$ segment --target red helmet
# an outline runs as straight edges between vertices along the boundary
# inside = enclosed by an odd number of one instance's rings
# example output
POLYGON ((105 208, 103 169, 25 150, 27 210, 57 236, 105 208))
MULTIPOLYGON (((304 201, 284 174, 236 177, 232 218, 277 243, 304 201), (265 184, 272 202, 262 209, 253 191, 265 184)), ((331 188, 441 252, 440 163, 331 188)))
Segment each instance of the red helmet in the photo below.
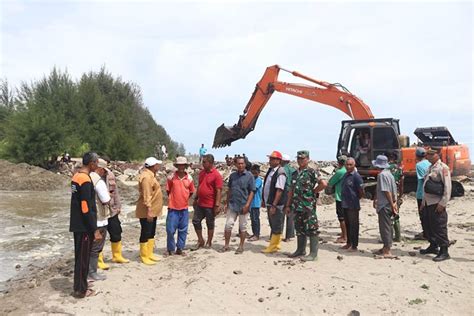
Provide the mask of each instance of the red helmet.
POLYGON ((274 151, 269 155, 267 155, 267 157, 272 158, 274 158, 282 160, 282 154, 278 151, 274 151))

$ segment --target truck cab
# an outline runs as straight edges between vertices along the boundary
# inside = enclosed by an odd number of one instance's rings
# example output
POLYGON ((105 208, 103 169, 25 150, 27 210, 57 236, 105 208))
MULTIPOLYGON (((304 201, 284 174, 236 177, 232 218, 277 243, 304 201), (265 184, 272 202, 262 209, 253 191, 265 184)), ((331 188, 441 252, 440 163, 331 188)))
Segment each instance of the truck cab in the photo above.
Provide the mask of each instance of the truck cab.
POLYGON ((341 129, 338 143, 337 156, 344 155, 355 158, 357 168, 362 177, 375 177, 379 171, 373 167, 371 162, 376 159, 377 155, 386 155, 393 154, 397 162, 401 163, 400 142, 400 136, 399 120, 391 118, 383 118, 381 119, 355 120, 346 120, 342 121, 341 129))

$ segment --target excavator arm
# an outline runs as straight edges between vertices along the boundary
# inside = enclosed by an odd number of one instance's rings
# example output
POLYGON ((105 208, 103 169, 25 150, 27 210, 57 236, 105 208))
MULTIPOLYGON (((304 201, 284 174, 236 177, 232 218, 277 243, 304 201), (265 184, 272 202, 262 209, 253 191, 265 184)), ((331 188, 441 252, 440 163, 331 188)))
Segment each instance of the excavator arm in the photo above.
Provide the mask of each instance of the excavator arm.
POLYGON ((214 140, 213 147, 221 147, 230 146, 232 142, 245 137, 249 133, 254 130, 258 117, 272 95, 274 91, 280 92, 296 96, 331 106, 336 108, 345 113, 353 119, 369 119, 373 118, 370 108, 360 99, 351 93, 344 87, 340 84, 332 84, 322 81, 310 78, 295 71, 290 71, 275 65, 267 68, 262 78, 257 84, 255 89, 251 97, 237 123, 231 127, 223 124, 217 129, 214 140), (304 79, 314 84, 314 85, 287 83, 278 81, 278 75, 280 70, 286 71, 297 77, 304 79))

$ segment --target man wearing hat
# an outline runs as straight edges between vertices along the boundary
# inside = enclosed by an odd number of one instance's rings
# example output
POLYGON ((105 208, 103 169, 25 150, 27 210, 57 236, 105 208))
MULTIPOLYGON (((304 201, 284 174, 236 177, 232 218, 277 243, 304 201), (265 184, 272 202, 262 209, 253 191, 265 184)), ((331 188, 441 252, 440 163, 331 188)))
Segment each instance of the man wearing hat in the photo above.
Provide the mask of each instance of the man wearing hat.
MULTIPOLYGON (((289 155, 287 154, 282 154, 282 160, 281 164, 285 171, 286 177, 286 188, 288 192, 292 184, 291 183, 292 175, 297 170, 293 167, 292 167, 290 163, 291 159, 289 155)), ((287 242, 291 241, 295 236, 294 219, 293 215, 290 211, 290 214, 286 215, 285 214, 286 220, 286 224, 285 237, 282 241, 287 242)))
MULTIPOLYGON (((121 203, 115 176, 113 172, 106 167, 104 167, 105 175, 103 178, 107 187, 110 198, 109 207, 110 211, 110 215, 108 219, 107 230, 110 238, 112 251, 112 262, 119 263, 127 263, 130 261, 122 256, 122 246, 121 239, 122 229, 119 217, 121 210, 121 203)), ((104 270, 108 270, 110 267, 104 260, 103 252, 101 251, 98 258, 98 268, 104 270)), ((105 156, 101 156, 108 165, 110 164, 110 158, 104 155, 105 156)))
POLYGON ((342 198, 341 194, 342 188, 342 181, 346 173, 345 164, 348 156, 342 155, 337 158, 338 162, 338 167, 333 176, 329 180, 328 184, 333 187, 334 187, 335 191, 336 209, 336 214, 340 224, 341 231, 341 235, 336 239, 336 243, 346 243, 347 239, 347 233, 345 224, 344 219, 344 212, 342 206, 342 198))
POLYGON ((174 166, 178 169, 173 175, 168 177, 167 182, 166 189, 168 196, 168 212, 166 221, 167 243, 167 250, 169 255, 175 254, 180 255, 184 255, 184 251, 188 230, 189 213, 188 211, 189 199, 195 191, 193 179, 185 170, 189 166, 186 157, 177 157, 174 166), (176 243, 174 235, 178 231, 177 241, 176 243))
POLYGON ((97 210, 97 228, 101 234, 102 238, 93 242, 91 250, 89 268, 88 278, 95 281, 100 280, 105 280, 106 276, 97 272, 97 270, 100 256, 103 265, 102 252, 104 246, 107 233, 108 219, 110 216, 110 204, 111 198, 105 180, 107 173, 106 169, 107 165, 106 161, 100 158, 99 158, 96 170, 90 173, 90 174, 96 195, 95 195, 97 210))
POLYGON ((294 213, 294 220, 297 239, 297 250, 288 256, 293 258, 306 255, 306 249, 307 239, 309 236, 310 242, 310 254, 301 259, 305 261, 312 261, 316 260, 318 251, 318 221, 316 211, 316 206, 319 193, 327 186, 327 182, 321 178, 318 172, 313 169, 308 167, 309 159, 309 151, 305 150, 297 151, 297 160, 299 167, 294 173, 292 177, 292 184, 286 204, 285 211, 288 215, 290 211, 294 213))
POLYGON ((270 253, 278 251, 281 247, 280 244, 284 221, 284 211, 283 209, 287 199, 286 176, 285 169, 281 166, 282 154, 278 151, 273 151, 269 156, 268 154, 270 168, 265 176, 263 188, 263 202, 266 207, 271 230, 271 237, 270 244, 261 252, 270 253))
POLYGON ((451 196, 451 174, 448 166, 442 162, 438 151, 431 149, 427 151, 427 158, 431 164, 425 177, 423 185, 424 193, 421 207, 426 225, 426 232, 430 244, 428 248, 420 250, 420 254, 437 254, 433 261, 441 261, 450 259, 448 251, 449 242, 447 230, 447 223, 448 217, 446 209, 447 204, 451 196))
POLYGON ((421 147, 416 149, 415 153, 417 164, 416 162, 417 185, 416 196, 418 208, 419 215, 422 228, 422 232, 414 237, 417 239, 427 239, 425 224, 423 218, 423 213, 421 207, 423 196, 423 186, 424 178, 431 164, 426 158, 426 150, 421 147))
POLYGON ((397 203, 397 187, 395 179, 390 170, 390 166, 388 162, 388 158, 384 155, 378 155, 375 160, 372 161, 372 165, 377 168, 382 170, 377 177, 376 196, 374 200, 374 206, 376 209, 378 216, 380 236, 383 242, 383 248, 377 251, 376 254, 381 255, 385 258, 393 258, 391 252, 391 248, 393 240, 393 234, 392 217, 396 216, 398 212, 397 203))
POLYGON ((139 196, 136 207, 136 217, 139 218, 141 227, 140 240, 140 257, 143 263, 147 265, 154 265, 159 259, 153 253, 155 242, 156 225, 157 217, 162 215, 163 198, 160 184, 156 178, 156 172, 160 169, 162 162, 154 157, 150 157, 145 160, 145 167, 141 173, 138 180, 139 196))

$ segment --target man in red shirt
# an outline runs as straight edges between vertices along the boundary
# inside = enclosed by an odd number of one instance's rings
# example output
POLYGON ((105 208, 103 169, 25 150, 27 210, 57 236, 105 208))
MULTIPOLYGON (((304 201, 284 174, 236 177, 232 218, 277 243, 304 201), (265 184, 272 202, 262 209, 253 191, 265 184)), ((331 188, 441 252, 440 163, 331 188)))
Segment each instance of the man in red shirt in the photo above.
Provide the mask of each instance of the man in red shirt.
POLYGON ((192 177, 185 171, 189 165, 185 157, 177 157, 176 162, 174 165, 177 169, 175 173, 167 179, 166 190, 169 198, 168 201, 168 212, 166 221, 167 241, 167 246, 168 254, 171 255, 176 251, 176 255, 184 255, 183 251, 185 246, 188 229, 189 214, 188 211, 188 203, 189 199, 195 191, 195 188, 192 177), (176 244, 174 237, 177 229, 178 231, 178 239, 176 244))
POLYGON ((194 214, 192 222, 198 238, 198 242, 193 251, 202 247, 209 248, 212 246, 212 242, 215 224, 215 216, 219 213, 220 209, 221 194, 223 185, 223 178, 214 166, 214 156, 211 154, 207 154, 203 156, 202 162, 203 170, 200 172, 197 193, 194 200, 194 214), (202 226, 201 222, 205 217, 208 231, 208 238, 205 244, 202 233, 202 226))

